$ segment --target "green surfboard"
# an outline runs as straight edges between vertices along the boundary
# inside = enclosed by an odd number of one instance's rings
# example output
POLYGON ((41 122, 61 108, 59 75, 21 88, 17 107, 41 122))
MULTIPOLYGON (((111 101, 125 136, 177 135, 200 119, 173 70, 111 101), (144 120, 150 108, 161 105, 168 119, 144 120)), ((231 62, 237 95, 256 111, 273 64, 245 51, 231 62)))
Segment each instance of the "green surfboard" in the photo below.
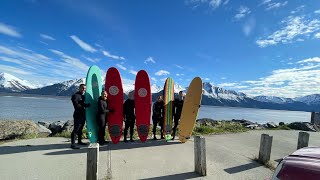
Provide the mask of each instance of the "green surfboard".
POLYGON ((98 128, 96 120, 96 116, 98 105, 97 107, 98 99, 101 95, 102 87, 101 72, 98 66, 94 65, 89 68, 86 79, 86 86, 85 99, 86 103, 90 103, 90 107, 86 107, 86 125, 90 142, 91 143, 96 143, 98 138, 98 128))

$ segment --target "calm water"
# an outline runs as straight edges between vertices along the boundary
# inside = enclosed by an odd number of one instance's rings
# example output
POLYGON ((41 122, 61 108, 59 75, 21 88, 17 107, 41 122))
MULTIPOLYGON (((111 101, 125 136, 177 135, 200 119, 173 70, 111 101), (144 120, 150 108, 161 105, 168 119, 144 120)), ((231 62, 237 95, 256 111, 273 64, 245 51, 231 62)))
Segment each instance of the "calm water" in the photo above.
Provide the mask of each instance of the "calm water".
MULTIPOLYGON (((59 120, 64 121, 72 119, 73 109, 72 104, 70 98, 59 98, 37 97, 22 97, 4 96, 0 96, 0 119, 11 119, 20 120, 25 119, 37 121, 55 121, 59 120)), ((292 111, 266 110, 262 109, 240 108, 227 107, 205 106, 201 106, 198 116, 198 118, 210 118, 220 120, 243 119, 249 120, 254 122, 263 123, 269 122, 271 121, 276 123, 280 122, 284 122, 305 121, 309 122, 312 114, 308 112, 292 111)))

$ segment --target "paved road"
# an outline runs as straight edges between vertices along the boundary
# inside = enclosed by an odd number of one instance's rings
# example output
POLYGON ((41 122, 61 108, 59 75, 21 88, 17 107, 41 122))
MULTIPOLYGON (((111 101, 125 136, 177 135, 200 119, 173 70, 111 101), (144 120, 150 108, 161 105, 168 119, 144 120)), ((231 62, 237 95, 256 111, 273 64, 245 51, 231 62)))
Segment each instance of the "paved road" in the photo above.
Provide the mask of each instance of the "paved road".
MULTIPOLYGON (((272 172, 268 169, 251 160, 253 157, 258 155, 260 139, 262 133, 273 135, 273 142, 271 159, 276 160, 295 151, 297 145, 298 131, 251 131, 244 133, 206 136, 207 154, 207 166, 208 176, 201 178, 194 173, 193 139, 186 143, 182 144, 177 141, 172 142, 154 141, 150 140, 145 143, 122 143, 115 145, 110 145, 112 161, 111 162, 113 179, 143 179, 147 180, 158 179, 244 179, 261 179, 268 178, 272 172)), ((85 179, 86 169, 86 154, 87 150, 85 146, 79 150, 75 150, 69 149, 69 140, 64 138, 43 138, 39 139, 21 140, 0 145, 0 179, 85 179)), ((107 173, 108 146, 100 147, 99 168, 99 178, 105 177, 107 173)), ((320 142, 320 133, 310 133, 310 146, 319 146, 320 142)))

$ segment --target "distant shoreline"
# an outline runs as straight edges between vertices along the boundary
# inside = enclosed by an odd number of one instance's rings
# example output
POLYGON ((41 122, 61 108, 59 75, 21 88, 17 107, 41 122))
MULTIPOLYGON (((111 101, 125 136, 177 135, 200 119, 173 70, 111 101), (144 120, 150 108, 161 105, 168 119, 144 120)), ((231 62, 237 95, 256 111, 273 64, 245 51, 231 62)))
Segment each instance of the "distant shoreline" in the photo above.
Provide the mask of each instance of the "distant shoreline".
MULTIPOLYGON (((17 92, 18 93, 13 92, 9 93, 4 92, 0 92, 0 97, 10 96, 23 97, 34 97, 51 98, 60 99, 65 100, 71 98, 71 96, 60 96, 48 95, 30 94, 25 94, 17 92)), ((299 110, 301 111, 293 110, 283 110, 275 109, 257 108, 244 107, 236 106, 224 106, 206 105, 200 105, 203 106, 211 107, 222 108, 233 108, 238 109, 236 108, 247 109, 255 109, 266 110, 281 111, 298 112, 307 112, 311 113, 313 111, 305 111, 299 110)), ((152 103, 154 103, 153 101, 152 103)))

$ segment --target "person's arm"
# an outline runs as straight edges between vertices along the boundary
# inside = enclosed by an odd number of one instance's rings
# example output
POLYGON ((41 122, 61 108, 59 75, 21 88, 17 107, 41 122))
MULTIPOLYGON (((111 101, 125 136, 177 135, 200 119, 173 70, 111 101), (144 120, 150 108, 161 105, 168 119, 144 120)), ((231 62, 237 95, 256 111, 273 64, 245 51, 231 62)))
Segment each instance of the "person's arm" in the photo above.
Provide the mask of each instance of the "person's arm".
POLYGON ((74 107, 76 109, 83 109, 84 107, 82 103, 80 102, 79 98, 75 95, 73 95, 71 99, 74 107))

